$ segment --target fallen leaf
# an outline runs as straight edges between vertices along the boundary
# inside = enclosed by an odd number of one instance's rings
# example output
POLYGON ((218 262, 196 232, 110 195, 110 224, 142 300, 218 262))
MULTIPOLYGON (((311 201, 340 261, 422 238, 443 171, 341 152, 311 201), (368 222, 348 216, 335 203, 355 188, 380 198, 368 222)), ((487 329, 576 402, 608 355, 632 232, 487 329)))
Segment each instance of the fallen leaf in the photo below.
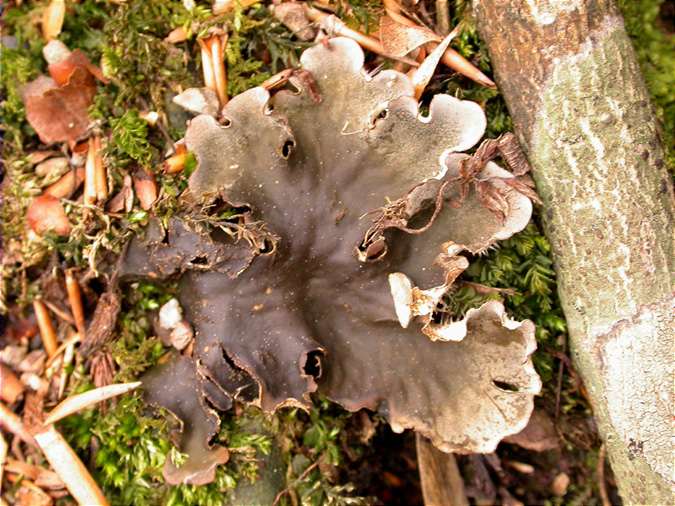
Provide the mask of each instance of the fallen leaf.
POLYGON ((12 369, 0 362, 0 398, 9 404, 13 404, 22 394, 24 390, 24 386, 16 375, 12 370, 12 369))
POLYGON ((273 6, 273 15, 302 41, 308 41, 312 40, 316 37, 317 31, 316 27, 307 16, 304 4, 297 2, 285 2, 273 6))
POLYGON ((380 18, 380 39, 386 52, 395 56, 404 56, 421 46, 430 42, 440 42, 441 38, 430 30, 421 26, 417 26, 405 25, 396 21, 387 15, 380 18))
POLYGON ((43 235, 49 232, 53 232, 61 236, 65 236, 69 234, 71 230, 71 226, 60 199, 49 194, 45 194, 35 198, 29 207, 26 213, 26 219, 29 226, 33 231, 39 235, 43 235))
POLYGON ((86 132, 90 121, 88 111, 96 92, 95 77, 105 82, 104 78, 100 70, 90 62, 84 53, 78 50, 72 52, 61 42, 53 39, 42 51, 49 64, 48 69, 51 77, 42 75, 24 86, 23 97, 28 121, 38 134, 44 144, 67 141, 72 144, 86 132))
POLYGON ((42 22, 42 29, 43 37, 48 41, 57 37, 61 32, 65 16, 66 7, 65 6, 65 0, 51 0, 49 4, 43 13, 42 22))
POLYGON ((132 187, 132 177, 126 174, 124 177, 122 189, 107 203, 106 208, 107 212, 118 213, 123 211, 128 212, 132 211, 134 193, 132 187))
POLYGON ((88 114, 88 109, 92 102, 96 91, 95 83, 92 76, 86 69, 76 68, 69 79, 68 84, 60 87, 52 78, 45 76, 40 76, 26 85, 23 92, 23 97, 28 121, 35 130, 43 143, 47 144, 66 141, 73 143, 86 133, 90 120, 88 114))
POLYGON ((548 415, 543 411, 539 410, 535 410, 532 414, 527 426, 520 432, 514 435, 508 436, 503 440, 504 442, 517 445, 528 450, 539 452, 550 450, 554 450, 559 448, 558 439, 554 424, 548 415))
POLYGON ((140 169, 134 174, 133 179, 134 189, 140 203, 141 208, 146 211, 150 209, 158 197, 158 189, 153 175, 144 170, 140 169))
POLYGON ((447 35, 443 40, 424 60, 418 69, 416 69, 411 79, 415 89, 415 96, 418 100, 424 91, 428 83, 431 79, 437 66, 452 40, 456 34, 456 30, 447 35))
POLYGON ((84 181, 85 169, 81 167, 79 167, 66 173, 58 180, 46 188, 43 193, 58 198, 70 198, 84 181))

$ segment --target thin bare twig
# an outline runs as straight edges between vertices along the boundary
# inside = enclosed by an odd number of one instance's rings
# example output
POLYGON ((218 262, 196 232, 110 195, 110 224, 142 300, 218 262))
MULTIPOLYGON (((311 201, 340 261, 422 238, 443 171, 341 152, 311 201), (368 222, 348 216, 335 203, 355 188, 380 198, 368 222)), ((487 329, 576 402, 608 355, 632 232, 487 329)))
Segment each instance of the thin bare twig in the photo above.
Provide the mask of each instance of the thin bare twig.
POLYGON ((76 328, 81 337, 85 337, 85 319, 81 293, 80 286, 71 269, 68 269, 65 274, 65 280, 68 297, 76 328))
POLYGON ((271 506, 277 506, 279 503, 282 497, 291 491, 293 485, 301 481, 309 475, 309 473, 319 465, 320 461, 321 460, 317 460, 309 466, 295 480, 289 486, 282 490, 276 495, 274 500, 271 506))
POLYGON ((444 36, 448 34, 450 30, 450 20, 449 15, 448 0, 435 0, 436 14, 436 26, 437 30, 440 34, 444 36))
POLYGON ((601 498, 602 506, 611 506, 606 486, 604 469, 605 465, 606 453, 606 447, 605 443, 602 443, 599 450, 598 454, 597 473, 598 484, 600 497, 601 498))
POLYGON ((47 309, 43 301, 36 298, 33 303, 35 313, 43 344, 48 356, 54 355, 57 349, 57 338, 55 330, 47 309))
POLYGON ((0 496, 2 492, 2 486, 3 472, 8 451, 8 445, 1 432, 0 435, 0 496))

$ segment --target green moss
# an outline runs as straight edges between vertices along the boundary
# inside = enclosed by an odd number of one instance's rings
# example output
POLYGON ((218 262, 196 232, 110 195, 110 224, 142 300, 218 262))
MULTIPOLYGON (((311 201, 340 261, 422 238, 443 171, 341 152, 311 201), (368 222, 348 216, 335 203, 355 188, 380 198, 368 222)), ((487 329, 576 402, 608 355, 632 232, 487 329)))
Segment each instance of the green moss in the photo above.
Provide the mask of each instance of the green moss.
POLYGON ((132 161, 136 162, 143 166, 148 167, 153 159, 157 155, 154 148, 148 143, 148 126, 147 122, 140 118, 138 112, 133 109, 129 109, 120 118, 111 118, 110 123, 112 135, 112 141, 108 152, 115 157, 116 161, 125 165, 132 161))
POLYGON ((664 125, 664 133, 669 165, 675 171, 675 34, 666 32, 659 15, 665 0, 619 0, 618 4, 623 14, 627 31, 633 42, 645 79, 648 88, 659 116, 664 125))

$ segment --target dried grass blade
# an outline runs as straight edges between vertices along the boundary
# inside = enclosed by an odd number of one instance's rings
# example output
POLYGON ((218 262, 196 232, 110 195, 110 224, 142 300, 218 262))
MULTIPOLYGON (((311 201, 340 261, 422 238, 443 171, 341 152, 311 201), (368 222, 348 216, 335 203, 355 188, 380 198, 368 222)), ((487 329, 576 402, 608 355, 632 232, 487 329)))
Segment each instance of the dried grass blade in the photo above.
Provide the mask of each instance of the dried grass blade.
POLYGON ((37 446, 35 439, 30 434, 24 426, 20 418, 2 403, 0 401, 0 427, 4 427, 9 432, 20 438, 22 440, 30 445, 37 446))
POLYGON ((94 138, 90 138, 88 144, 88 149, 85 167, 84 194, 84 205, 95 205, 97 197, 96 184, 96 144, 94 138))
POLYGON ((43 13, 42 22, 42 29, 43 37, 48 41, 57 37, 61 32, 65 16, 65 0, 51 0, 48 6, 43 13))
POLYGON ((204 39, 200 38, 197 41, 200 47, 200 52, 204 82, 204 86, 216 92, 215 73, 213 67, 210 51, 204 39))
POLYGON ((94 136, 94 143, 96 148, 94 162, 95 160, 95 184, 97 200, 100 202, 104 202, 107 200, 109 192, 108 190, 107 173, 101 153, 102 145, 100 136, 94 136))
POLYGON ((130 383, 114 384, 98 388, 79 394, 70 397, 64 400, 51 411, 45 420, 45 424, 52 424, 61 419, 69 415, 90 407, 100 402, 108 399, 128 392, 140 386, 142 382, 134 382, 130 383))
POLYGON ((2 489, 3 471, 5 467, 6 460, 8 451, 8 445, 1 432, 0 434, 0 494, 2 493, 2 489))
POLYGON ((417 69, 412 77, 412 81, 415 91, 415 98, 419 100, 427 85, 431 79, 439 62, 458 30, 455 28, 425 59, 418 69, 417 69))
POLYGON ((67 489, 80 505, 96 505, 105 506, 109 504, 102 492, 82 462, 63 437, 53 426, 49 425, 35 435, 35 439, 53 469, 63 481, 67 489))

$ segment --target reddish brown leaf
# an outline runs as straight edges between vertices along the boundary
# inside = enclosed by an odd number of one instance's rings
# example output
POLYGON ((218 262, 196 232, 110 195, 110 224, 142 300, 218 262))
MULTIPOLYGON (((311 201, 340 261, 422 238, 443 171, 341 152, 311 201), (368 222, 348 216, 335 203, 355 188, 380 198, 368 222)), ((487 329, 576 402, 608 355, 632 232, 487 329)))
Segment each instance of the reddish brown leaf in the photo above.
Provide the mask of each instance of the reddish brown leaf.
POLYGON ((515 444, 529 450, 540 452, 550 450, 559 449, 558 438, 553 421, 550 418, 544 411, 539 410, 535 410, 532 415, 526 427, 520 432, 514 435, 508 436, 504 439, 504 442, 515 444))
POLYGON ((58 235, 64 236, 70 234, 71 226, 62 204, 58 198, 48 194, 44 194, 34 199, 27 211, 26 215, 27 223, 33 231, 40 235, 50 232, 54 232, 58 235))
POLYGON ((49 77, 41 76, 27 84, 23 91, 23 98, 26 108, 26 113, 28 121, 38 134, 42 142, 46 144, 66 141, 72 143, 85 134, 90 121, 87 111, 93 100, 96 90, 94 78, 88 70, 78 67, 70 74, 67 84, 59 86, 55 80, 49 77))
POLYGON ((149 210, 157 199, 158 195, 157 185, 153 176, 145 171, 143 170, 138 170, 133 177, 134 189, 143 210, 149 210))
POLYGON ((442 39, 430 30, 421 26, 415 26, 405 25, 394 20, 388 16, 383 16, 380 20, 380 39, 386 52, 392 55, 398 56, 402 56, 406 55, 415 49, 429 42, 435 41, 439 43, 442 39))

